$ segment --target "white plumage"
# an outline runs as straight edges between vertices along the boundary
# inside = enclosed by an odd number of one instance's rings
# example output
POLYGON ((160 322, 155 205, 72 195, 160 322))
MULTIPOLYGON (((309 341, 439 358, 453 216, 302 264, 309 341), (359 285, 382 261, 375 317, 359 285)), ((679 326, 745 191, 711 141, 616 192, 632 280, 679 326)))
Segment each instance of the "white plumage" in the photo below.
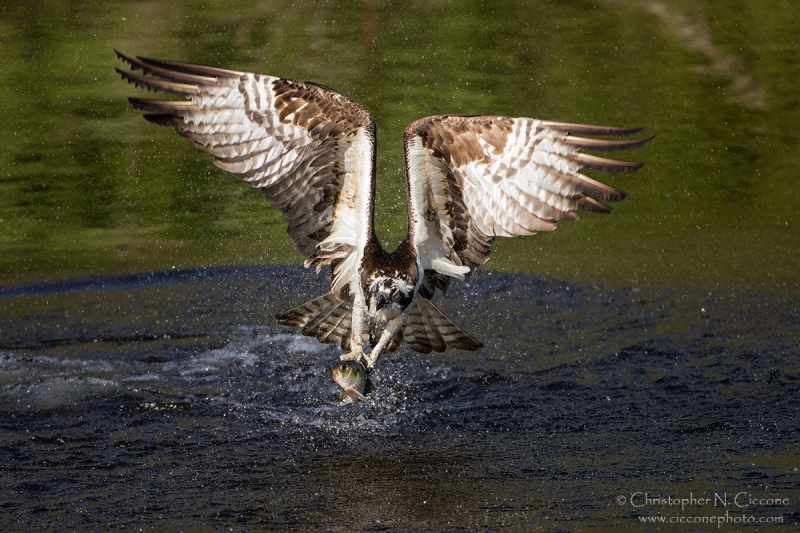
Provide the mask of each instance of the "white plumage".
POLYGON ((146 112, 146 119, 170 127, 213 156, 216 165, 261 191, 284 215, 290 236, 308 266, 330 267, 331 292, 275 316, 280 323, 299 327, 322 342, 339 342, 349 353, 344 358, 363 359, 371 367, 382 352, 395 350, 403 341, 418 352, 443 351, 448 345, 473 351, 481 346, 479 341, 453 323, 430 301, 437 289, 446 291, 451 278, 462 279, 488 260, 493 239, 553 230, 559 221, 576 219, 578 210, 611 212, 605 201, 621 201, 625 194, 580 173, 584 166, 604 171, 634 171, 642 165, 587 155, 580 150, 610 151, 637 148, 650 139, 608 139, 634 134, 640 129, 604 127, 495 116, 432 116, 415 121, 404 132, 408 193, 409 233, 397 249, 389 254, 378 242, 373 226, 375 171, 375 123, 367 111, 357 103, 321 85, 213 67, 141 58, 119 57, 144 75, 118 70, 124 79, 140 87, 185 96, 183 101, 130 98, 134 107, 146 112), (362 348, 368 340, 373 346, 367 355, 362 348))

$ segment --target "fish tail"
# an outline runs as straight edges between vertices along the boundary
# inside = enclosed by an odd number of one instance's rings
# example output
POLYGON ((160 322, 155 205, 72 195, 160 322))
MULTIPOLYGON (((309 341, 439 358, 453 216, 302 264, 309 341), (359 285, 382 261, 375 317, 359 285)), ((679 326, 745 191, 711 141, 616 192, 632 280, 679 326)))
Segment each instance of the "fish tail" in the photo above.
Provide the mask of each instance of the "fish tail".
POLYGON ((340 400, 343 400, 355 406, 359 406, 359 400, 366 400, 366 397, 358 391, 351 388, 349 389, 341 391, 339 396, 340 400))

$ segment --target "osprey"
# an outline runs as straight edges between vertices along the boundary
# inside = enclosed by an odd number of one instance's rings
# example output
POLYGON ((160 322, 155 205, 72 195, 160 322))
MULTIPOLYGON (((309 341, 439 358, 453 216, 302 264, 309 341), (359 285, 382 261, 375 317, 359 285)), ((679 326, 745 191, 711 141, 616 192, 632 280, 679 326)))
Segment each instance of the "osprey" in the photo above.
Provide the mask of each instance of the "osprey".
POLYGON ((382 353, 395 351, 403 341, 418 353, 443 352, 447 346, 476 351, 482 343, 455 324, 431 300, 437 289, 445 293, 452 278, 463 279, 488 260, 494 237, 510 237, 554 230, 558 221, 576 219, 578 210, 605 213, 612 211, 603 201, 621 201, 626 194, 580 173, 583 168, 612 172, 631 172, 642 165, 588 155, 579 150, 612 151, 636 148, 651 139, 608 139, 636 134, 641 128, 606 127, 498 116, 441 115, 419 119, 405 129, 404 140, 409 230, 394 252, 384 250, 374 232, 376 130, 373 118, 361 105, 331 89, 315 83, 171 61, 127 57, 117 52, 131 71, 115 70, 137 87, 184 96, 185 100, 128 99, 134 108, 146 112, 144 119, 170 127, 215 157, 214 164, 261 191, 283 215, 296 249, 306 258, 304 266, 329 267, 330 292, 275 316, 279 324, 301 327, 303 333, 326 343, 339 343, 346 352, 341 359, 361 361, 371 368, 382 353))

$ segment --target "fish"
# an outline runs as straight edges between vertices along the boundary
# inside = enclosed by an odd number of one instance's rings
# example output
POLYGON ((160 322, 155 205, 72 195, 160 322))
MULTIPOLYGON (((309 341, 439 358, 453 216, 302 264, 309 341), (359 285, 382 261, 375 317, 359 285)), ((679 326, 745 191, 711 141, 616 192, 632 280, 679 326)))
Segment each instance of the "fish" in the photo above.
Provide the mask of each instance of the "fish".
POLYGON ((366 399, 365 393, 367 385, 368 374, 364 365, 359 362, 351 360, 342 360, 334 362, 331 367, 331 371, 335 382, 343 389, 340 394, 340 398, 345 400, 345 403, 350 403, 354 405, 358 405, 358 401, 366 399))

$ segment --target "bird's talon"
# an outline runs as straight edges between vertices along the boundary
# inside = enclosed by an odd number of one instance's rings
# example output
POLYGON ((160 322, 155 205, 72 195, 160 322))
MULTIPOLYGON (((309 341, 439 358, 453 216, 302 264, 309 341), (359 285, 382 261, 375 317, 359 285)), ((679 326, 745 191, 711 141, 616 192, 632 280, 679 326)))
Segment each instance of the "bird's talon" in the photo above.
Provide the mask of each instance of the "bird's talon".
POLYGON ((364 357, 363 351, 359 350, 355 350, 341 355, 340 359, 344 361, 358 361, 364 357))

